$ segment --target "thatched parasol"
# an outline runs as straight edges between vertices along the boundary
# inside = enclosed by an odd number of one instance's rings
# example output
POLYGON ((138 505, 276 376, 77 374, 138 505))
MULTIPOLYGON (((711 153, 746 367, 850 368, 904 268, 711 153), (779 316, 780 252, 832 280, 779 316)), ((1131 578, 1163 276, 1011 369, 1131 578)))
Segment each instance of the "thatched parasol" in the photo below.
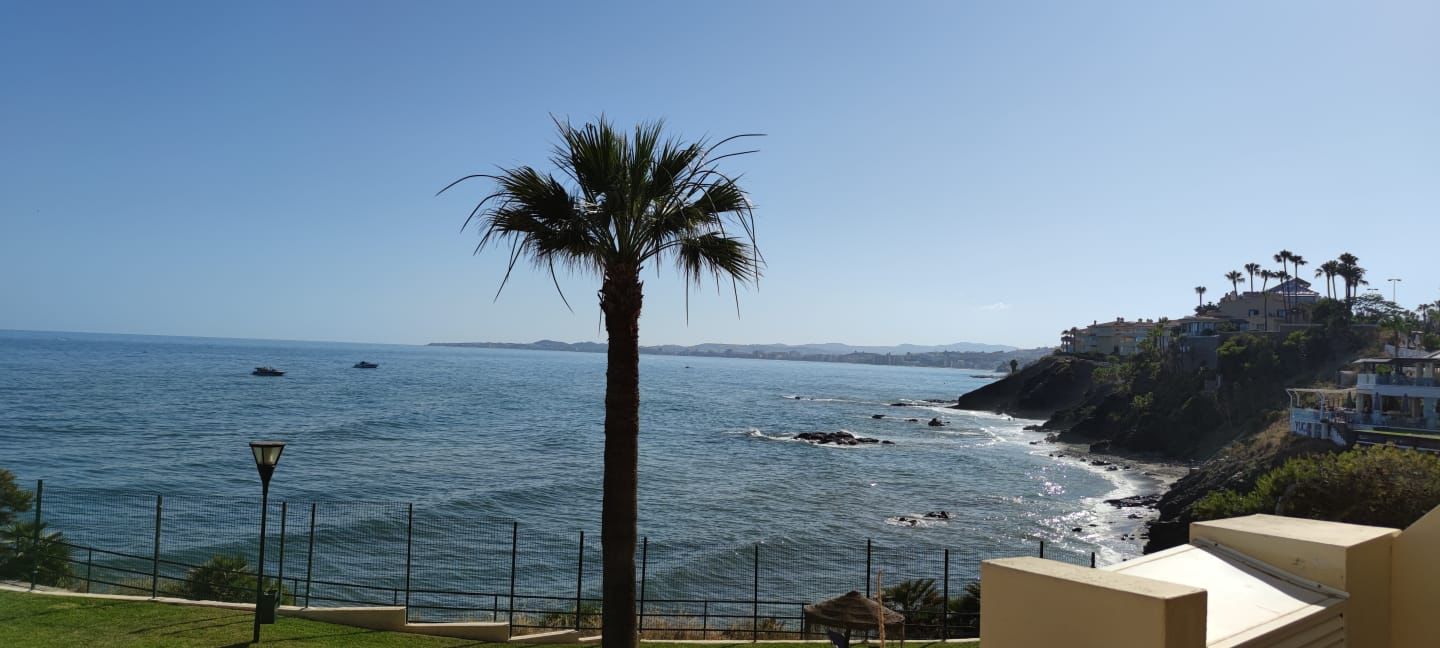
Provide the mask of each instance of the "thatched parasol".
POLYGON ((846 594, 823 602, 804 606, 803 610, 806 620, 812 624, 858 630, 877 630, 877 617, 883 613, 884 623, 887 628, 902 628, 905 620, 904 616, 855 591, 851 591, 846 594))

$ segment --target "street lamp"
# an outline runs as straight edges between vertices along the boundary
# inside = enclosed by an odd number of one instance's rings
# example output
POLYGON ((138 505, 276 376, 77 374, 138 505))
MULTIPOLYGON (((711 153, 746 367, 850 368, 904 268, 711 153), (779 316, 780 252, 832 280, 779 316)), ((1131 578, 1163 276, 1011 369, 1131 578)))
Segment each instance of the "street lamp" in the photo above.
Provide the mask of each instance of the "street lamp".
MULTIPOLYGON (((252 643, 260 642, 260 628, 262 621, 261 611, 264 604, 263 588, 264 584, 265 546, 269 483, 285 446, 283 441, 251 441, 250 446, 262 483, 262 501, 256 594, 255 612, 252 643)), ((273 606, 267 614, 267 622, 273 623, 273 606)))
POLYGON ((1392 302, 1399 303, 1396 300, 1396 287, 1399 282, 1404 280, 1400 278, 1390 278, 1386 280, 1391 283, 1392 287, 1392 302))

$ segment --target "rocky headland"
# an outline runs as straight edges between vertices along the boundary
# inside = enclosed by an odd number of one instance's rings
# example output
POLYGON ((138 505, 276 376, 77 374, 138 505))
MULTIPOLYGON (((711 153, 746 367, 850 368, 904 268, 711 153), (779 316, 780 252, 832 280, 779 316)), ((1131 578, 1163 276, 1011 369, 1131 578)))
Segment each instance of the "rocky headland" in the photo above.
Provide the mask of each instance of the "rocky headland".
MULTIPOLYGON (((1216 489, 1249 489, 1260 476, 1296 456, 1337 450, 1333 444, 1290 436, 1284 418, 1284 387, 1333 370, 1336 358, 1301 360, 1289 367, 1283 366, 1269 374, 1257 374, 1244 362, 1196 372, 1154 356, 1107 360, 1058 355, 1046 357, 998 381, 958 397, 954 409, 991 412, 1045 421, 1028 429, 1052 433, 1046 439, 1061 448, 1054 456, 1068 456, 1090 463, 1117 459, 1173 466, 1162 481, 1163 496, 1116 504, 1137 510, 1154 509, 1155 520, 1149 524, 1146 554, 1186 542, 1193 504, 1216 489)), ((1272 353, 1269 340, 1246 342, 1257 349, 1241 349, 1234 354, 1244 361, 1242 352, 1272 353)))

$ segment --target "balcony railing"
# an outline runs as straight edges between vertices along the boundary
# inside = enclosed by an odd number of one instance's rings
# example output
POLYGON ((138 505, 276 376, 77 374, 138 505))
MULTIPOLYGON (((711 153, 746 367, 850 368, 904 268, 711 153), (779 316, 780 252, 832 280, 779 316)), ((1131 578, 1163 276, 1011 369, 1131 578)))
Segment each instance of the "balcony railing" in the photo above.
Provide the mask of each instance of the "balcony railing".
POLYGON ((1397 414, 1355 412, 1351 410, 1322 410, 1311 408, 1292 407, 1290 411, 1291 422, 1311 422, 1344 423, 1429 431, 1440 431, 1440 414, 1429 417, 1410 417, 1397 414))
POLYGON ((1433 378, 1416 378, 1402 375, 1390 374, 1359 374, 1357 378, 1357 386, 1391 385, 1396 386, 1434 387, 1440 386, 1440 382, 1433 378))

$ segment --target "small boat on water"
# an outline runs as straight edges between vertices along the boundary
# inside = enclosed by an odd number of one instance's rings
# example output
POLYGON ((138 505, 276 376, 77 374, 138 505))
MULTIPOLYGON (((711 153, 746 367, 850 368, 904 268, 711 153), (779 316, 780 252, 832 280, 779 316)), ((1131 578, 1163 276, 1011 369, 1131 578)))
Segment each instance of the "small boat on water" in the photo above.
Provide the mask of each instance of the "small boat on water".
POLYGON ((256 367, 252 373, 255 376, 266 376, 277 377, 285 375, 285 371, 267 366, 262 366, 260 367, 256 367))
POLYGON ((368 369, 373 369, 378 368, 379 364, 365 361, 361 361, 352 366, 353 368, 368 369))

